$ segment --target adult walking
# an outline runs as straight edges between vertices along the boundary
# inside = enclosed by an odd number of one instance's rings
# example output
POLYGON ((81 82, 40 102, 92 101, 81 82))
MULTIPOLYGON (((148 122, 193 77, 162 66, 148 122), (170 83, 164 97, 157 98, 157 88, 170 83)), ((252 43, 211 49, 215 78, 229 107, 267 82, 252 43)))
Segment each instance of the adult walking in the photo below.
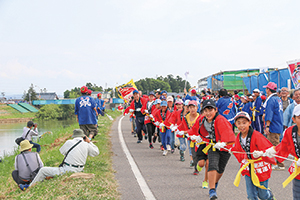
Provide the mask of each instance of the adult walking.
POLYGON ((88 138, 90 140, 96 136, 98 132, 97 125, 97 118, 98 114, 96 109, 96 105, 95 101, 92 97, 88 96, 88 89, 86 86, 82 86, 80 90, 82 94, 82 96, 77 98, 75 102, 75 114, 80 127, 88 138))
POLYGON ((136 127, 136 132, 138 136, 138 140, 137 143, 141 143, 143 139, 142 133, 142 129, 146 134, 146 128, 144 124, 144 120, 145 114, 142 113, 145 113, 147 102, 144 98, 140 97, 138 90, 134 90, 133 93, 133 98, 134 98, 129 107, 125 110, 124 114, 125 114, 129 113, 127 112, 134 113, 135 117, 136 127))
MULTIPOLYGON (((266 125, 265 131, 268 140, 275 146, 279 145, 280 137, 281 132, 282 134, 283 128, 283 113, 282 102, 280 98, 276 95, 277 86, 278 85, 273 82, 269 82, 264 88, 266 88, 267 98, 266 102, 264 103, 265 111, 265 127, 266 125)), ((285 169, 284 164, 285 163, 279 163, 276 159, 277 165, 273 166, 272 165, 272 169, 277 170, 281 170, 285 169)))
POLYGON ((254 89, 253 92, 253 100, 251 108, 252 114, 252 125, 253 129, 263 134, 263 122, 262 118, 263 114, 263 105, 262 100, 260 96, 260 90, 258 89, 254 89))

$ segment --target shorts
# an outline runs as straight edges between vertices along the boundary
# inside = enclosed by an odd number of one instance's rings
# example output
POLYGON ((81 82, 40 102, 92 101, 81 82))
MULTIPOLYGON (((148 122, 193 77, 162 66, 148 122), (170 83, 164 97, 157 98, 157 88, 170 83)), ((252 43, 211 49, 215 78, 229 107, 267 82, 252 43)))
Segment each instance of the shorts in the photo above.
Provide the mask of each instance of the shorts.
POLYGON ((92 134, 94 138, 96 136, 98 132, 97 127, 97 125, 91 124, 83 124, 85 125, 80 125, 80 129, 82 129, 84 133, 88 138, 90 134, 92 134))
POLYGON ((205 162, 208 158, 208 157, 203 151, 203 150, 206 146, 206 144, 201 144, 197 150, 196 155, 195 153, 195 158, 196 162, 200 161, 201 160, 205 160, 205 162))
POLYGON ((215 170, 220 174, 222 174, 225 170, 225 168, 231 155, 229 152, 224 151, 220 151, 216 149, 214 152, 212 148, 211 147, 208 151, 208 159, 209 161, 208 172, 211 171, 215 170))

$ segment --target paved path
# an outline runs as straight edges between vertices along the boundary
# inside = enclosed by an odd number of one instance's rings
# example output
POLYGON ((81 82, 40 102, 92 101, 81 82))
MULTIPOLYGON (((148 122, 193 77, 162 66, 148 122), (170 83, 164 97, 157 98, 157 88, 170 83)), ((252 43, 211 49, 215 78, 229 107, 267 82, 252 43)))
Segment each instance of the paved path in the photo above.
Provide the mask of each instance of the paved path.
MULTIPOLYGON (((137 138, 132 137, 129 118, 125 117, 121 122, 121 129, 127 147, 133 159, 155 198, 161 200, 166 199, 170 200, 181 199, 209 199, 208 193, 208 189, 202 189, 201 184, 204 177, 203 171, 197 176, 192 175, 193 169, 189 167, 189 159, 186 155, 186 162, 179 161, 179 151, 176 150, 174 154, 169 154, 163 157, 158 143, 154 143, 154 149, 149 149, 148 142, 144 140, 141 144, 136 144, 137 138)), ((121 199, 127 200, 146 199, 132 171, 128 161, 119 141, 118 130, 119 117, 114 123, 111 134, 113 149, 113 166, 116 171, 116 178, 118 182, 121 195, 121 199)), ((238 188, 233 185, 233 182, 240 165, 232 155, 223 176, 220 181, 217 191, 219 199, 224 200, 236 200, 247 199, 245 184, 244 178, 242 176, 240 185, 238 188)), ((292 186, 291 182, 284 190, 281 183, 289 176, 287 169, 284 171, 273 171, 269 186, 273 191, 277 200, 288 200, 292 199, 292 186)), ((286 165, 290 165, 290 161, 286 161, 286 165)))

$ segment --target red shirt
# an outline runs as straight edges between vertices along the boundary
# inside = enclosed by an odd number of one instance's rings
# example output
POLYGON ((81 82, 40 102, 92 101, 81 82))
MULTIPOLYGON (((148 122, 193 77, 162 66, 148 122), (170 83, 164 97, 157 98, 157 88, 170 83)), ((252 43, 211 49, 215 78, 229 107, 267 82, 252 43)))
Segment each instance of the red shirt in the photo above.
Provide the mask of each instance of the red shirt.
MULTIPOLYGON (((255 170, 255 172, 258 177, 260 182, 261 182, 265 181, 271 177, 272 168, 270 164, 276 164, 275 160, 274 158, 264 157, 263 155, 262 160, 254 162, 255 170)), ((250 152, 252 152, 255 150, 260 151, 264 151, 269 148, 273 146, 261 133, 255 130, 254 130, 251 138, 250 147, 250 152)), ((239 133, 236 138, 235 142, 235 146, 230 150, 232 151, 245 152, 241 145, 240 140, 240 134, 242 133, 239 133)), ((233 153, 234 155, 237 159, 240 164, 241 162, 241 168, 245 163, 247 159, 248 159, 247 154, 235 153, 233 153)), ((249 167, 248 165, 242 172, 242 176, 246 175, 250 176, 249 167)), ((254 159, 252 156, 251 154, 251 158, 254 159)))
MULTIPOLYGON (((284 136, 281 142, 281 143, 276 146, 276 155, 281 156, 287 158, 289 155, 290 154, 295 157, 298 158, 297 154, 296 153, 295 147, 292 136, 292 130, 295 125, 290 127, 289 127, 285 132, 284 136)), ((292 174, 295 170, 295 163, 293 162, 290 167, 289 169, 289 173, 292 174)), ((286 159, 278 158, 276 156, 276 159, 280 162, 282 162, 286 159)), ((295 179, 300 180, 300 173, 299 175, 295 177, 295 179)))
MULTIPOLYGON (((230 149, 235 141, 235 136, 231 123, 223 116, 219 114, 216 118, 214 122, 215 134, 215 136, 216 142, 220 142, 233 143, 231 144, 227 144, 225 148, 230 149)), ((199 134, 200 134, 202 138, 207 138, 209 135, 207 131, 204 126, 204 124, 203 122, 201 126, 199 129, 199 134)), ((220 150, 222 151, 226 151, 228 150, 222 149, 220 150)))
MULTIPOLYGON (((167 122, 169 117, 171 116, 171 112, 168 110, 165 111, 167 112, 161 112, 161 109, 156 109, 156 111, 152 114, 155 120, 155 122, 163 123, 167 126, 169 126, 171 125, 167 122), (163 118, 164 116, 164 120, 163 118)), ((161 128, 158 126, 157 126, 157 127, 161 128)), ((166 130, 166 127, 165 128, 166 130)), ((160 130, 161 132, 161 129, 160 130)))

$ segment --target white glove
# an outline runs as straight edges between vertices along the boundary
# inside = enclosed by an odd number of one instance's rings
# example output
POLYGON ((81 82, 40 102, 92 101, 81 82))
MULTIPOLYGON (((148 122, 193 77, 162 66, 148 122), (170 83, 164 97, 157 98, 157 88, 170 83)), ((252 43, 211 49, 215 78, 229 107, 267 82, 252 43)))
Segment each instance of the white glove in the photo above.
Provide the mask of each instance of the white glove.
POLYGON ((160 128, 162 128, 164 126, 166 126, 162 123, 159 124, 160 128))
POLYGON ((190 136, 191 141, 195 141, 196 140, 196 136, 195 135, 191 135, 193 136, 190 136))
POLYGON ((195 139, 197 143, 203 142, 202 141, 202 139, 199 135, 195 137, 197 138, 195 139))
POLYGON ((181 136, 184 135, 184 131, 177 131, 177 134, 181 136))
POLYGON ((276 152, 274 148, 275 147, 269 147, 271 148, 267 149, 265 153, 266 155, 267 156, 271 158, 273 158, 275 156, 276 152))
POLYGON ((178 127, 176 126, 171 127, 173 128, 170 127, 172 132, 176 131, 178 127))
POLYGON ((159 126, 160 123, 157 121, 154 123, 156 126, 159 126))
POLYGON ((214 148, 219 149, 220 151, 220 149, 225 147, 226 145, 226 143, 224 142, 217 142, 214 146, 214 148))
POLYGON ((148 114, 149 114, 148 110, 145 110, 145 113, 148 114))
POLYGON ((174 126, 174 124, 171 124, 170 128, 171 130, 174 126))
POLYGON ((298 159, 296 163, 299 168, 300 165, 300 159, 298 159))
POLYGON ((136 110, 137 112, 141 111, 141 108, 137 108, 136 110))
POLYGON ((148 115, 150 116, 150 118, 154 119, 153 115, 152 114, 148 115))
POLYGON ((131 113, 135 111, 133 109, 129 109, 129 113, 130 111, 131 113))
POLYGON ((263 156, 264 152, 263 151, 259 151, 255 150, 253 152, 253 156, 254 158, 258 158, 262 156, 263 156))

